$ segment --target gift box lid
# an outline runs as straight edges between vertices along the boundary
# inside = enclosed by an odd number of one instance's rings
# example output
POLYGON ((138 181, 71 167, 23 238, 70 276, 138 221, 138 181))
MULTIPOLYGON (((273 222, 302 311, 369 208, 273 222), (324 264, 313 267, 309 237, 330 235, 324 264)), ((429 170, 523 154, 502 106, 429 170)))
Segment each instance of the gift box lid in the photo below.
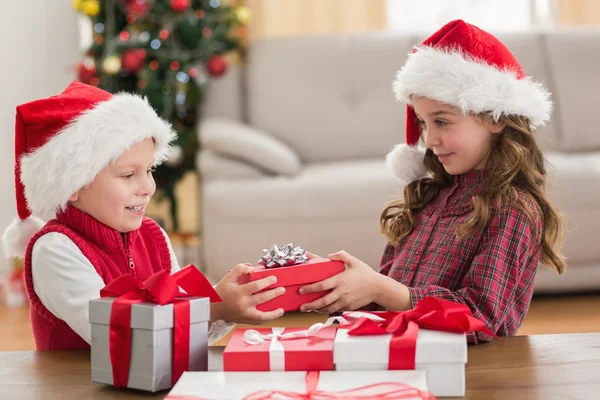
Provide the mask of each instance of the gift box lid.
MULTIPOLYGON (((258 391, 284 391, 288 393, 306 393, 306 372, 295 371, 247 372, 185 372, 164 400, 173 400, 187 397, 220 400, 229 400, 242 399, 258 391)), ((348 390, 384 382, 396 382, 405 384, 423 391, 428 391, 426 380, 425 371, 407 371, 320 371, 317 390, 332 392, 348 390)), ((415 400, 423 397, 416 396, 415 400)))
MULTIPOLYGON (((338 329, 334 345, 334 364, 373 363, 380 363, 389 359, 389 345, 392 335, 362 335, 350 336, 347 329, 338 329)), ((465 333, 453 333, 423 329, 419 329, 416 347, 415 363, 467 363, 467 342, 465 333)))
MULTIPOLYGON (((131 328, 150 330, 158 330, 173 328, 173 304, 169 304, 162 306, 149 302, 132 304, 131 317, 131 328)), ((89 305, 89 323, 109 325, 112 304, 115 298, 109 297, 90 300, 89 305)), ((206 297, 182 297, 181 300, 189 300, 190 304, 190 323, 192 324, 210 320, 210 299, 206 297)))
POLYGON ((305 263, 290 266, 286 266, 274 268, 266 268, 263 266, 255 266, 253 272, 241 277, 240 283, 259 280, 269 276, 275 275, 277 278, 277 282, 269 287, 270 288, 285 286, 308 284, 321 281, 345 270, 345 266, 343 261, 331 260, 323 258, 314 258, 305 263))

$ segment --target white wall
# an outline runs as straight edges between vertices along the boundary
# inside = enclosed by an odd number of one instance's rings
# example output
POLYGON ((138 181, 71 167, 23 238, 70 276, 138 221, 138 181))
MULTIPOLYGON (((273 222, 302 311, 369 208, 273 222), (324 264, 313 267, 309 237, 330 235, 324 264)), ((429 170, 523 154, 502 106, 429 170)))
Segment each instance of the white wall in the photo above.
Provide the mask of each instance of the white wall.
POLYGON ((451 20, 462 19, 492 32, 522 30, 553 26, 555 22, 555 0, 423 0, 419 1, 411 0, 387 0, 387 9, 388 29, 395 31, 425 33, 429 35, 451 20))
MULTIPOLYGON (((0 235, 16 215, 14 187, 14 132, 15 108, 18 104, 60 93, 75 77, 74 67, 80 56, 77 16, 72 9, 70 0, 26 0, 14 1, 2 0, 0 6, 0 87, 3 91, 0 95, 0 235)), ((9 261, 0 252, 0 272, 6 270, 9 261)))

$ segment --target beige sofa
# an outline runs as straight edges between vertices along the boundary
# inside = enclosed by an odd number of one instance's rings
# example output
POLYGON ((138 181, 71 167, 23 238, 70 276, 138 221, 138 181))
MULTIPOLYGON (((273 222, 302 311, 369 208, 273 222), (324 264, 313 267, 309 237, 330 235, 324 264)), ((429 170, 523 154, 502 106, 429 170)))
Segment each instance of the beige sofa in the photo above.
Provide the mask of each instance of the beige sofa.
MULTIPOLYGON (((265 246, 290 242, 322 255, 344 249, 377 269, 386 240, 379 234, 378 217, 386 202, 399 196, 400 188, 384 165, 384 157, 394 144, 404 141, 405 108, 395 103, 391 88, 392 79, 413 45, 419 43, 424 37, 384 34, 366 34, 358 36, 291 38, 255 42, 249 50, 247 64, 232 69, 222 78, 211 83, 199 132, 203 150, 199 153, 197 165, 200 175, 204 268, 212 278, 218 278, 238 262, 256 262, 265 246)), ((600 288, 600 246, 596 237, 600 219, 600 134, 598 127, 600 96, 600 31, 561 31, 498 35, 517 56, 526 72, 544 83, 553 94, 555 109, 551 123, 538 132, 545 145, 553 182, 549 193, 569 218, 570 226, 565 249, 570 269, 563 277, 544 269, 538 275, 535 292, 572 291, 600 288)))

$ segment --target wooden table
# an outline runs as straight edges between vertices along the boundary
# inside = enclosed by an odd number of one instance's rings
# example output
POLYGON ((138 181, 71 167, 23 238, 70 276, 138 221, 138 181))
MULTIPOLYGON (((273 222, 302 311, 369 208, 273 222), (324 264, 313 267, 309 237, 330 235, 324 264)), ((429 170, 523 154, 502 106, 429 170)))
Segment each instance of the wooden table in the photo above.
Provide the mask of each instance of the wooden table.
MULTIPOLYGON (((580 334, 538 335, 502 338, 486 344, 469 347, 466 380, 467 393, 464 399, 521 399, 534 400, 583 399, 588 400, 600 397, 600 333, 580 334)), ((96 400, 139 399, 163 399, 167 392, 153 394, 130 390, 122 390, 90 382, 89 352, 0 352, 0 399, 14 400, 45 399, 49 400, 64 399, 92 399, 96 400)), ((222 370, 222 347, 210 347, 209 352, 209 370, 222 370)))

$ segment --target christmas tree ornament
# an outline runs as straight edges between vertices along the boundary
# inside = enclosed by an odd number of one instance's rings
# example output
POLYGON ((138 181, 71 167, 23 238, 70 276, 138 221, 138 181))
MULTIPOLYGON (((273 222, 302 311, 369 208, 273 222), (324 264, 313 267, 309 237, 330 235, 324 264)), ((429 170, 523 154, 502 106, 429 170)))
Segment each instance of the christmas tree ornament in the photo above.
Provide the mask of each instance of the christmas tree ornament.
POLYGON ((81 9, 87 16, 92 17, 93 17, 99 14, 100 10, 100 5, 98 0, 84 0, 81 5, 81 9))
POLYGON ((174 12, 178 13, 182 13, 186 11, 190 8, 191 4, 191 0, 170 0, 170 7, 174 12))
POLYGON ((121 59, 117 56, 114 55, 107 57, 103 62, 102 66, 104 71, 109 75, 114 75, 118 73, 120 71, 121 67, 121 59))
POLYGON ((128 49, 123 52, 121 63, 123 68, 125 68, 132 73, 136 74, 141 68, 144 65, 146 56, 147 53, 145 49, 128 49))
POLYGON ((237 6, 233 8, 233 13, 234 15, 236 20, 239 24, 246 25, 251 21, 251 12, 249 8, 245 6, 237 6))
POLYGON ((126 8, 127 12, 137 18, 142 18, 148 14, 150 7, 146 0, 134 0, 127 3, 126 8))
POLYGON ((222 75, 226 72, 227 68, 227 62, 223 56, 219 54, 211 56, 207 61, 206 66, 208 71, 211 76, 218 77, 222 75))

